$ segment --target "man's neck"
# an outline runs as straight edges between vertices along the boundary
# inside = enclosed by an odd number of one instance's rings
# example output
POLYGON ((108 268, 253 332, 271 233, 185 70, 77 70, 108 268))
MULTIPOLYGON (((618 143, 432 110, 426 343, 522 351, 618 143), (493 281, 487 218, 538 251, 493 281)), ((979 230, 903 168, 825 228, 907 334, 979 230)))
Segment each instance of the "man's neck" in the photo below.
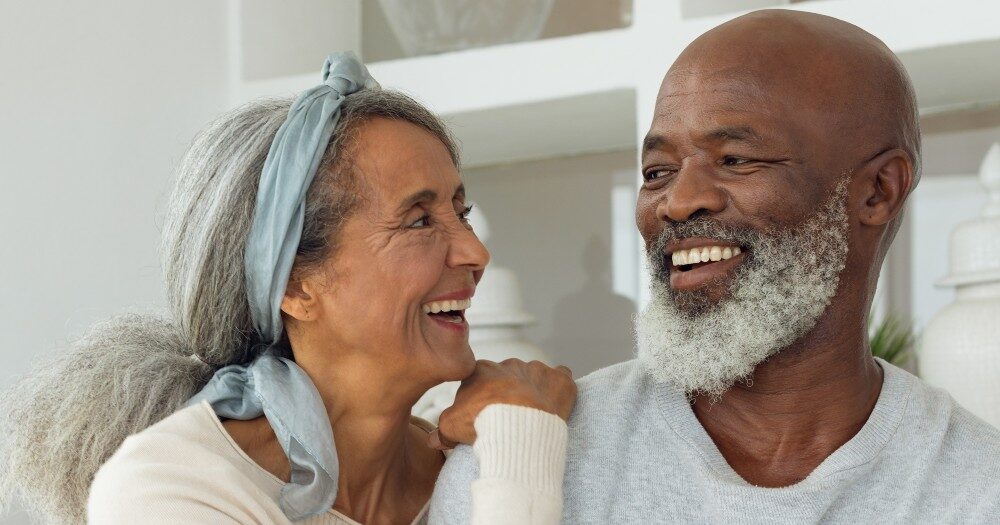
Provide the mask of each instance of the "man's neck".
POLYGON ((849 330, 845 326, 825 328, 822 319, 815 329, 797 342, 758 366, 748 384, 738 384, 716 399, 700 396, 696 397, 693 406, 695 414, 731 467, 747 481, 758 486, 776 487, 791 485, 805 478, 832 453, 849 440, 861 429, 874 407, 881 390, 883 372, 871 355, 865 336, 864 323, 855 321, 849 330))

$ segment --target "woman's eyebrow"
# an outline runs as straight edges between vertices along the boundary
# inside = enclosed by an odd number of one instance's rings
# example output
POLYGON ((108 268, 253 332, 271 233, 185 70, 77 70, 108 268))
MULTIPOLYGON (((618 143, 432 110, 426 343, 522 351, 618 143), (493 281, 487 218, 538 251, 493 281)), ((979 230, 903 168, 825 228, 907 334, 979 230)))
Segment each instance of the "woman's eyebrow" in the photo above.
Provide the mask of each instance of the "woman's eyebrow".
POLYGON ((398 212, 404 212, 416 204, 422 202, 427 202, 436 200, 438 196, 437 192, 429 189, 424 189, 413 194, 408 197, 402 202, 398 208, 398 212))

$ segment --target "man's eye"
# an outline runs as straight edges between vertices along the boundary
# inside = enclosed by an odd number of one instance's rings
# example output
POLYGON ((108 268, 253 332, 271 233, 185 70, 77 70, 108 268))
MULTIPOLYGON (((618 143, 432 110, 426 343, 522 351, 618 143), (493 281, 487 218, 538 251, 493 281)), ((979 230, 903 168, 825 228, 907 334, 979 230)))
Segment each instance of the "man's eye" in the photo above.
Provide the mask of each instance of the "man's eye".
POLYGON ((409 225, 408 228, 413 229, 425 228, 429 226, 430 219, 430 215, 424 214, 421 218, 414 222, 409 225))
POLYGON ((672 170, 660 169, 648 170, 644 175, 644 179, 649 182, 659 179, 672 173, 672 170))
POLYGON ((738 166, 743 165, 750 162, 750 160, 742 158, 730 156, 727 156, 723 158, 722 164, 725 166, 738 166))

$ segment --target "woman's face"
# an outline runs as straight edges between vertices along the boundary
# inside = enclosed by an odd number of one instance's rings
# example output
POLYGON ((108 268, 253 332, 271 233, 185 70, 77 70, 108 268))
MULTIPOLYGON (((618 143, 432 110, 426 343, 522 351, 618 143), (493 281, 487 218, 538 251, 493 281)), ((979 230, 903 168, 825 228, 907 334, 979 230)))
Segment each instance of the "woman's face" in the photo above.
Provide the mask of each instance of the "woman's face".
POLYGON ((468 342, 468 325, 463 316, 490 256, 466 221, 467 208, 462 181, 446 147, 434 135, 413 123, 376 117, 358 129, 354 167, 362 198, 355 213, 346 221, 338 239, 338 247, 324 271, 302 279, 299 293, 306 294, 313 310, 295 330, 322 352, 335 352, 337 359, 378 366, 379 373, 415 382, 423 387, 468 376, 476 364, 468 342))

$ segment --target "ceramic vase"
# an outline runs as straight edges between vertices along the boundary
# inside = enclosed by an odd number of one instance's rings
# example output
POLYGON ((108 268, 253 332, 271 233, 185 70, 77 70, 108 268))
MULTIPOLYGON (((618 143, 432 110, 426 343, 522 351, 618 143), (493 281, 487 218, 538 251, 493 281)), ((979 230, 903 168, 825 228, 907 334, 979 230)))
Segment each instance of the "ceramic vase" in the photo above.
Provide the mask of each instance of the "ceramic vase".
MULTIPOLYGON (((549 362, 548 356, 538 347, 524 339, 523 328, 534 323, 534 318, 523 309, 519 281, 511 270, 490 264, 478 285, 471 307, 465 314, 470 327, 470 345, 477 359, 483 359, 500 362, 510 357, 528 361, 536 360, 549 362)), ((412 413, 432 423, 437 424, 440 413, 452 404, 460 382, 447 382, 430 389, 413 408, 412 413)), ((483 242, 487 242, 490 235, 488 223, 478 207, 473 209, 470 220, 477 234, 483 242)))
POLYGON ((979 217, 961 224, 951 234, 949 256, 950 274, 939 282, 938 286, 955 287, 955 301, 942 309, 930 322, 924 331, 918 356, 920 375, 930 384, 945 388, 963 407, 1000 429, 1000 142, 993 145, 983 162, 979 177, 990 200, 979 217))

